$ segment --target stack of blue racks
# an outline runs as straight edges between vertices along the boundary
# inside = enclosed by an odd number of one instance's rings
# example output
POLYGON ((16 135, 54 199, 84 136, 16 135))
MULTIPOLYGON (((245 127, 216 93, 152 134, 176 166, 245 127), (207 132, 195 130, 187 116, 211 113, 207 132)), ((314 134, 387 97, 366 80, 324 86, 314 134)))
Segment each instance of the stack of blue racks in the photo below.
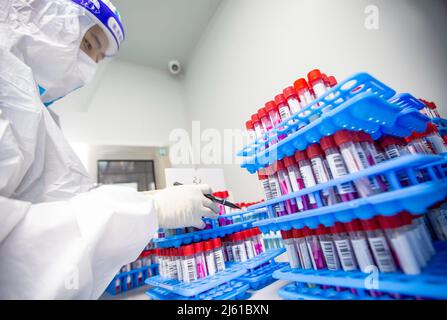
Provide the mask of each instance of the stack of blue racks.
MULTIPOLYGON (((269 213, 269 218, 253 223, 264 233, 306 228, 315 229, 320 225, 331 228, 337 222, 348 223, 356 219, 367 220, 377 216, 393 216, 405 211, 413 215, 425 215, 432 206, 438 205, 447 199, 447 157, 443 155, 407 155, 378 164, 356 173, 349 174, 341 178, 293 193, 250 207, 251 210, 266 208, 269 213), (275 217, 275 206, 282 202, 306 195, 316 195, 321 192, 346 183, 352 183, 361 178, 374 178, 379 176, 385 177, 389 184, 388 191, 371 196, 326 206, 320 204, 318 208, 291 215, 279 217, 275 217), (399 180, 404 173, 409 182, 403 186, 399 180)), ((424 107, 420 101, 409 94, 396 95, 395 91, 366 73, 359 73, 347 79, 286 121, 277 126, 263 137, 245 147, 238 155, 245 158, 241 167, 252 173, 303 150, 312 144, 318 143, 323 137, 332 135, 341 130, 362 131, 369 134, 375 140, 387 135, 405 138, 415 132, 424 133, 430 120, 418 111, 424 107), (331 111, 323 113, 323 109, 331 111), (317 120, 309 121, 318 116, 317 120)), ((376 296, 371 296, 368 284, 369 275, 358 271, 347 272, 343 271, 292 269, 289 265, 273 272, 273 278, 292 281, 278 292, 285 299, 363 300, 378 299, 414 299, 420 297, 431 299, 447 299, 447 245, 442 242, 436 244, 437 255, 419 275, 406 275, 402 273, 379 273, 375 290, 381 293, 376 296)), ((437 119, 437 125, 447 127, 447 121, 437 119)))

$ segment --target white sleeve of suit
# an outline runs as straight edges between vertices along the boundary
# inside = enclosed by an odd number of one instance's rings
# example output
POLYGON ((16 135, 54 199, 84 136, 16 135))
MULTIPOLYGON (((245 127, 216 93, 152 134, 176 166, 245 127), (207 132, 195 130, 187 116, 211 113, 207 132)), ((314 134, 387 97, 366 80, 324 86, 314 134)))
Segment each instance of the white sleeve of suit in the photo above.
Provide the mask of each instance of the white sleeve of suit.
POLYGON ((75 196, 69 200, 37 204, 11 199, 10 196, 17 183, 24 174, 24 164, 26 156, 20 149, 11 126, 6 119, 2 118, 0 108, 0 298, 7 299, 73 299, 94 299, 100 296, 121 266, 135 260, 159 227, 152 199, 127 188, 106 186, 75 196))

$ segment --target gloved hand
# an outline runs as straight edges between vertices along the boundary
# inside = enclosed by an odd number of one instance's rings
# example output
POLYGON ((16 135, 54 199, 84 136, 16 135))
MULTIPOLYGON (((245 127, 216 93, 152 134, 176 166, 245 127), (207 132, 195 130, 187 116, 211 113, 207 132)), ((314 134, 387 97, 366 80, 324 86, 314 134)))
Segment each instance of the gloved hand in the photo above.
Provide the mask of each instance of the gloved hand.
POLYGON ((172 229, 188 227, 194 227, 202 229, 207 225, 202 221, 202 217, 217 219, 219 210, 218 205, 205 197, 204 194, 212 194, 211 188, 206 185, 185 185, 183 186, 177 186, 158 191, 149 195, 153 198, 158 217, 159 225, 162 228, 172 229))

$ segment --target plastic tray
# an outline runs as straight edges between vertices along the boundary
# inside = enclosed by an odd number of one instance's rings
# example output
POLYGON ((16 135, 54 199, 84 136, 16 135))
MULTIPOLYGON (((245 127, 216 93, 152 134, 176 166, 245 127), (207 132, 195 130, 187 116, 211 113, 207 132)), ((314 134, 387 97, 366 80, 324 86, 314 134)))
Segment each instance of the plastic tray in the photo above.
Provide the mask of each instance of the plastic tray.
POLYGON ((278 295, 286 300, 394 300, 397 299, 387 294, 384 294, 378 297, 373 297, 368 295, 361 291, 360 294, 355 294, 349 291, 345 291, 339 292, 334 289, 336 288, 321 289, 323 288, 309 288, 302 285, 298 285, 294 283, 292 283, 285 286, 278 290, 278 295))
POLYGON ((261 254, 253 258, 241 263, 229 263, 228 265, 232 267, 236 267, 237 266, 240 268, 244 268, 245 270, 249 270, 249 271, 257 268, 262 265, 271 261, 278 256, 282 254, 286 251, 284 248, 278 248, 280 249, 275 249, 267 250, 261 254))
POLYGON ((223 284, 231 281, 241 276, 247 272, 246 269, 240 267, 240 265, 235 265, 233 266, 228 266, 226 270, 218 273, 211 277, 209 277, 192 282, 189 283, 177 281, 179 280, 168 279, 158 276, 152 277, 145 280, 146 284, 156 287, 162 288, 169 291, 174 292, 179 295, 183 296, 190 297, 196 296, 206 291, 210 290, 219 286, 223 284))
POLYGON ((252 225, 256 220, 253 219, 221 227, 190 233, 151 240, 157 247, 162 248, 178 247, 189 244, 195 242, 204 241, 215 238, 220 237, 220 238, 230 234, 251 228, 252 225))
POLYGON ((149 269, 152 275, 158 275, 158 264, 151 264, 153 265, 143 267, 138 269, 134 269, 130 271, 117 274, 106 289, 106 292, 112 295, 117 295, 140 287, 144 285, 146 280, 149 276, 149 269), (120 279, 120 285, 118 290, 115 283, 116 279, 120 279), (141 272, 142 274, 142 280, 140 283, 137 275, 141 272), (130 275, 131 279, 130 286, 128 288, 127 279, 130 275))
POLYGON ((263 288, 278 280, 273 278, 272 273, 287 266, 289 264, 284 262, 282 263, 278 263, 272 262, 267 265, 262 267, 247 274, 237 279, 243 282, 248 284, 252 290, 258 290, 263 288))
POLYGON ((226 283, 206 292, 200 294, 194 297, 187 297, 176 294, 164 289, 160 288, 154 288, 147 291, 146 293, 151 299, 156 300, 244 300, 248 298, 247 290, 249 289, 249 285, 244 283, 240 281, 231 281, 230 283, 226 283))
MULTIPOLYGON (((397 293, 417 297, 422 297, 438 299, 447 299, 447 242, 436 243, 438 253, 427 267, 424 269, 422 274, 412 276, 399 273, 380 273, 378 276, 378 287, 373 289, 380 292, 397 293)), ((365 284, 369 283, 371 275, 356 271, 351 272, 322 270, 309 270, 291 269, 289 266, 274 272, 273 277, 277 279, 308 283, 355 288, 366 290, 365 284)))
POLYGON ((253 223, 264 233, 281 230, 299 229, 306 227, 314 229, 320 224, 330 227, 336 222, 346 223, 358 218, 364 220, 380 215, 390 216, 403 211, 407 211, 413 214, 424 214, 429 207, 447 198, 446 158, 441 156, 408 155, 396 159, 390 160, 357 173, 348 175, 342 178, 338 179, 271 200, 253 207, 267 206, 271 212, 275 204, 293 198, 327 189, 347 182, 351 182, 363 177, 385 176, 393 190, 369 197, 310 210, 287 216, 267 219, 253 223), (404 188, 400 185, 397 177, 403 170, 409 178, 410 186, 404 188), (418 183, 416 175, 422 168, 431 181, 418 183))
POLYGON ((424 105, 410 94, 399 95, 392 98, 396 92, 367 73, 359 73, 347 79, 316 100, 286 121, 281 123, 272 130, 239 152, 238 156, 246 157, 241 166, 252 173, 287 156, 291 156, 298 150, 303 151, 311 144, 317 143, 325 136, 332 135, 343 128, 355 131, 363 131, 372 135, 373 139, 378 139, 384 134, 390 134, 402 137, 407 137, 413 132, 424 132, 430 119, 417 111, 424 105), (322 114, 322 110, 331 106, 333 110, 322 114), (284 139, 279 141, 278 137, 282 135, 289 135, 284 139), (317 120, 310 122, 311 117, 319 116, 317 120), (271 144, 274 139, 277 143, 271 144), (295 131, 299 125, 299 130, 295 131))

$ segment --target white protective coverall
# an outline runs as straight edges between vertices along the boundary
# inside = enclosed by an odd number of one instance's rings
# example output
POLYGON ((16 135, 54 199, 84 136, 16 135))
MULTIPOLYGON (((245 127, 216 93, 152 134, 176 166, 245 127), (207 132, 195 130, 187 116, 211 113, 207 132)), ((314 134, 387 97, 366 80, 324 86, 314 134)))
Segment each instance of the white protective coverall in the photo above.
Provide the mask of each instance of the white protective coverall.
MULTIPOLYGON (((33 53, 33 46, 42 44, 47 32, 57 32, 57 25, 45 27, 55 21, 35 10, 16 11, 16 3, 51 2, 47 0, 0 0, 0 299, 95 299, 99 297, 122 266, 135 260, 156 232, 160 215, 156 200, 127 188, 108 186, 92 189, 92 183, 79 159, 74 153, 41 101, 32 64, 29 59, 37 57, 33 53), (36 29, 34 23, 43 26, 36 29)), ((185 204, 193 209, 195 205, 190 201, 185 204)), ((50 10, 50 14, 58 14, 56 10, 50 10)), ((165 195, 165 202, 173 200, 165 195)), ((185 214, 184 223, 188 220, 185 214)))

